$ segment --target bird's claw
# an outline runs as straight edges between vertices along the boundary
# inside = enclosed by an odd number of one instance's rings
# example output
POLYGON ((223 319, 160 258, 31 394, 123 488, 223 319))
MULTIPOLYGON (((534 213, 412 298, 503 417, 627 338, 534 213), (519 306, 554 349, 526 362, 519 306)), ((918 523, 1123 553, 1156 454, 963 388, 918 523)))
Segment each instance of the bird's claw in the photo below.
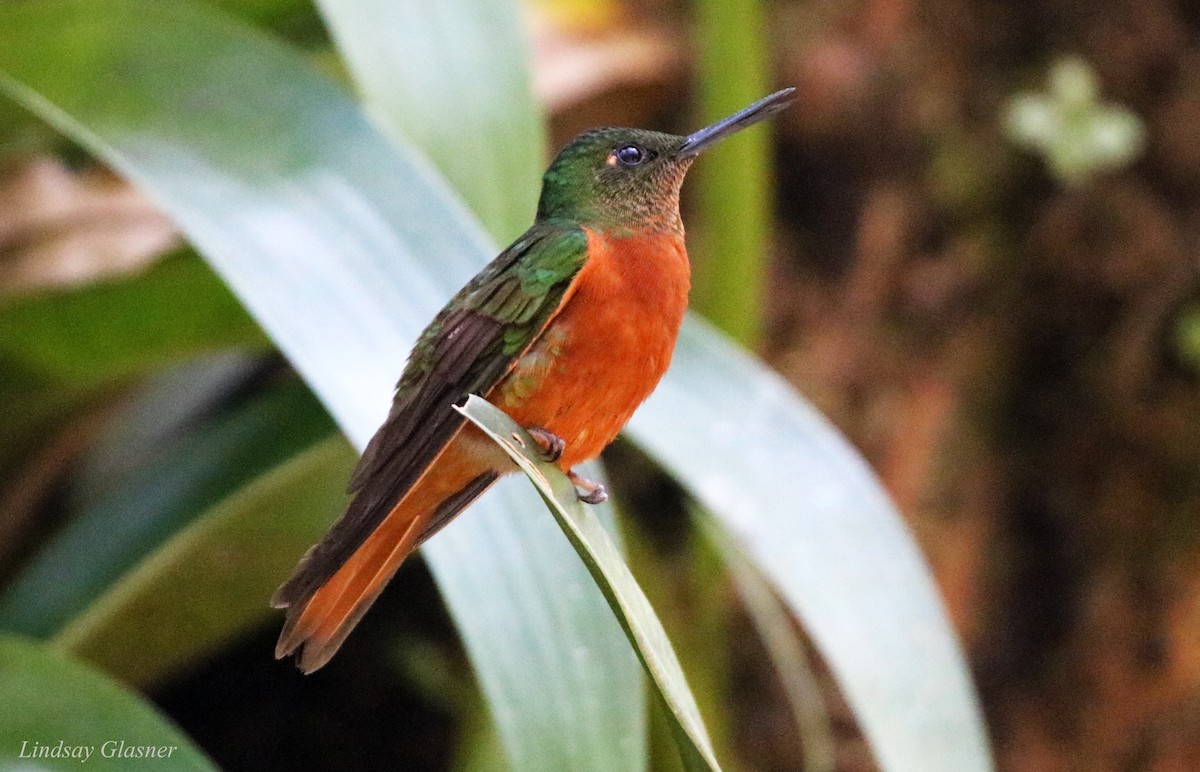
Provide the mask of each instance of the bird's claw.
POLYGON ((589 480, 581 477, 573 471, 568 472, 569 479, 577 488, 576 492, 579 499, 584 502, 593 505, 601 503, 607 500, 608 496, 605 486, 601 483, 589 480))
MULTIPOLYGON (((543 460, 549 463, 557 462, 561 457, 566 447, 565 441, 559 436, 540 426, 526 427, 526 431, 538 446, 538 453, 543 460)), ((573 471, 569 471, 567 476, 575 486, 578 499, 589 504, 598 504, 607 500, 608 496, 606 489, 603 484, 580 477, 573 471)))
POLYGON ((535 426, 526 428, 526 432, 534 439, 538 446, 539 455, 544 461, 552 463, 558 460, 565 449, 566 442, 555 434, 541 427, 535 426))

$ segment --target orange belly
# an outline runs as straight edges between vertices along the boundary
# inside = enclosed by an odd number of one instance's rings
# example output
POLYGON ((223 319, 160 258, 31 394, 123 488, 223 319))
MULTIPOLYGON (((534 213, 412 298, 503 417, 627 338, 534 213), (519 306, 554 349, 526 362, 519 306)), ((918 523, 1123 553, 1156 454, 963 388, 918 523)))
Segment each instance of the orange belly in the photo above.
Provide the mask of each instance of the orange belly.
POLYGON ((562 308, 508 376, 487 397, 523 426, 540 426, 561 437, 567 444, 558 464, 565 470, 599 455, 653 390, 668 367, 687 304, 690 272, 682 235, 671 233, 638 234, 626 237, 612 237, 589 231, 589 256, 562 308))

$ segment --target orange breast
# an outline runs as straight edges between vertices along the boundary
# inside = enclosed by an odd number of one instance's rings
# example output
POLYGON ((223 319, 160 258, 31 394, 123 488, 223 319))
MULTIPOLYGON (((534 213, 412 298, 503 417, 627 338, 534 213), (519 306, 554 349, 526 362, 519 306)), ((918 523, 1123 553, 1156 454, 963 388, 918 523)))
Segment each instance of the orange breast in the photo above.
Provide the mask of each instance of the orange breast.
POLYGON ((682 236, 670 233, 640 234, 618 238, 589 231, 589 257, 565 303, 532 348, 489 397, 523 426, 542 426, 565 440, 566 448, 558 464, 565 469, 595 457, 612 441, 637 407, 651 393, 667 369, 686 308, 691 275, 682 236))

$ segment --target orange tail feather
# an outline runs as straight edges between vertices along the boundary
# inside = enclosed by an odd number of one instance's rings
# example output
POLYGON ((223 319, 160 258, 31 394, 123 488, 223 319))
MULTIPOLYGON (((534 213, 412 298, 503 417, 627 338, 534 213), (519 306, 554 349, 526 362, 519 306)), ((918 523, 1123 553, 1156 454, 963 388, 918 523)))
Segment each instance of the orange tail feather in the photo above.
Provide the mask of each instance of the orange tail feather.
POLYGON ((398 516, 403 508, 397 507, 383 523, 325 585, 319 588, 302 606, 289 608, 289 615, 276 649, 276 657, 284 657, 302 647, 297 663, 302 671, 309 673, 323 666, 336 652, 369 607, 377 598, 406 556, 412 552, 423 523, 431 513, 402 521, 398 516))
POLYGON ((330 578, 307 597, 287 604, 287 619, 276 648, 276 657, 281 658, 301 649, 297 663, 302 671, 310 673, 327 663, 380 594, 404 560, 426 539, 464 508, 495 481, 497 474, 485 473, 474 476, 460 467, 455 475, 433 474, 423 479, 391 510, 383 521, 330 578))

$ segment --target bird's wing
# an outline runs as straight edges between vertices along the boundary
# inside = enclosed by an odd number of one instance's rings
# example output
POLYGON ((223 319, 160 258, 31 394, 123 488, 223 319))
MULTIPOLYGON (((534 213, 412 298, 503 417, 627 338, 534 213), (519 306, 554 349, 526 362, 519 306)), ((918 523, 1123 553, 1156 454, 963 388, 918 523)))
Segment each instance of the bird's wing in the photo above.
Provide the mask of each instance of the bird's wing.
POLYGON ((465 286, 421 334, 397 386, 389 416, 369 443, 349 482, 352 499, 343 516, 301 562, 293 576, 277 592, 272 604, 283 607, 304 599, 330 578, 408 491, 466 421, 452 406, 471 394, 486 394, 530 347, 558 309, 571 282, 587 258, 587 234, 576 226, 540 223, 532 227, 465 286))

